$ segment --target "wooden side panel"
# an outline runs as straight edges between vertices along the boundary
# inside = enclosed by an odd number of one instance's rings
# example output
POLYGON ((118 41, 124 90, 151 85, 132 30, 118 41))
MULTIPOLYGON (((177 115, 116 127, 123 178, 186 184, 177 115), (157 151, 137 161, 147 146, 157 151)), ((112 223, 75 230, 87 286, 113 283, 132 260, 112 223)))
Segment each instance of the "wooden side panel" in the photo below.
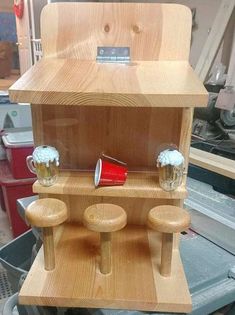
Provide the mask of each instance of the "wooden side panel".
POLYGON ((45 144, 54 146, 59 150, 61 157, 61 169, 94 169, 97 160, 103 151, 107 154, 127 163, 129 168, 133 170, 145 170, 155 167, 155 157, 158 146, 163 143, 173 143, 179 146, 179 140, 182 109, 174 108, 116 108, 94 107, 84 107, 60 106, 58 111, 56 106, 44 105, 32 105, 32 110, 35 146, 45 144))
POLYGON ((44 56, 56 58, 64 58, 88 60, 95 60, 97 52, 97 46, 126 46, 130 47, 132 60, 188 60, 190 46, 191 30, 191 11, 185 6, 174 4, 134 3, 93 3, 54 3, 49 5, 44 8, 41 16, 41 29, 42 43, 44 56))

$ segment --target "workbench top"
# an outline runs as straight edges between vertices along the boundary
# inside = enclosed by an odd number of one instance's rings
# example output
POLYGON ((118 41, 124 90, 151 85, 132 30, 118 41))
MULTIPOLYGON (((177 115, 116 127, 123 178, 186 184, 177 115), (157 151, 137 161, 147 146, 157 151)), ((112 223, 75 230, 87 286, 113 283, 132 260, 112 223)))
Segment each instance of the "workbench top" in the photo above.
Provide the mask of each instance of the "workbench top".
POLYGON ((27 102, 37 104, 102 106, 139 107, 202 107, 207 105, 208 94, 203 85, 194 73, 193 70, 187 61, 134 61, 128 64, 107 64, 86 60, 44 58, 21 77, 9 90, 11 100, 17 102, 27 102))

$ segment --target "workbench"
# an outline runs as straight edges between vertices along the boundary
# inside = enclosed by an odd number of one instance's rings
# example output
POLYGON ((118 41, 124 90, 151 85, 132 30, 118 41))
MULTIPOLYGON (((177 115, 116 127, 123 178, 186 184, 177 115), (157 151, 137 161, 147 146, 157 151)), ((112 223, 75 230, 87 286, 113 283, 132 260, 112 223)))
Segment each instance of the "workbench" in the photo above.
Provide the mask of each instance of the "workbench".
MULTIPOLYGON (((222 307, 235 301, 235 218, 235 200, 218 192, 213 191, 211 186, 188 177, 187 184, 187 188, 189 192, 189 196, 185 201, 185 205, 190 211, 192 218, 192 227, 195 231, 190 231, 181 235, 180 250, 191 295, 193 308, 191 315, 206 315, 222 307), (200 202, 196 202, 200 199, 200 202)), ((139 315, 148 314, 142 312, 121 310, 89 309, 88 313, 92 315, 139 315)), ((18 200, 18 209, 24 219, 24 213, 27 206, 39 197, 35 196, 18 200)), ((87 314, 85 311, 80 314, 87 314)))

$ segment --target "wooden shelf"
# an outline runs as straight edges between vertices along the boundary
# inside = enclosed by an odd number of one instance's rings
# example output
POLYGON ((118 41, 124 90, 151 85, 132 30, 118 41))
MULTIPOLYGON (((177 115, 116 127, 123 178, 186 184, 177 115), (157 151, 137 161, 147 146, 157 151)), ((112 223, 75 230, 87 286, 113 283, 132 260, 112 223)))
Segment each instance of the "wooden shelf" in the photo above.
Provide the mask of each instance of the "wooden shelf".
POLYGON ((128 65, 120 64, 101 64, 94 61, 83 61, 77 60, 44 58, 40 61, 19 79, 9 90, 11 100, 17 102, 25 102, 37 104, 75 105, 98 106, 148 107, 198 107, 207 105, 208 94, 203 85, 194 73, 192 69, 187 61, 134 61, 128 65))
POLYGON ((33 192, 38 193, 54 194, 73 195, 101 196, 118 197, 150 198, 177 199, 183 199, 187 197, 187 192, 184 186, 179 187, 177 190, 170 192, 165 191, 159 186, 158 181, 157 173, 129 172, 126 183, 122 186, 112 186, 95 188, 94 183, 94 172, 85 172, 81 171, 73 172, 65 172, 61 171, 57 181, 53 186, 45 187, 36 182, 33 186, 33 192))
POLYGON ((112 244, 112 263, 113 269, 111 274, 104 276, 99 271, 99 234, 89 231, 81 225, 73 223, 66 223, 63 231, 57 231, 61 236, 55 249, 56 259, 56 266, 54 270, 49 272, 44 270, 43 251, 40 250, 24 282, 19 295, 19 302, 28 305, 41 305, 69 307, 89 307, 96 308, 127 309, 183 313, 191 311, 191 300, 178 249, 173 250, 172 276, 168 278, 162 277, 159 272, 161 236, 156 232, 149 230, 144 226, 129 225, 121 231, 113 233, 112 244))

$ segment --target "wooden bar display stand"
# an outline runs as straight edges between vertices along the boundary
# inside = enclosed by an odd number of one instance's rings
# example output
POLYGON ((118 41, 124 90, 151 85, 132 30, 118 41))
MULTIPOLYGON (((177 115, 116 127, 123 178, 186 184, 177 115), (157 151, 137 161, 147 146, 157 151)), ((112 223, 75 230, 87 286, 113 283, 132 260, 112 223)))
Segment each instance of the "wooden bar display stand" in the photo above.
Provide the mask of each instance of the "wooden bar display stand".
POLYGON ((32 189, 43 198, 54 198, 62 200, 68 208, 68 220, 54 230, 55 250, 55 268, 50 271, 44 269, 43 250, 39 251, 19 294, 19 303, 71 307, 85 307, 176 312, 191 312, 191 300, 178 249, 178 234, 174 232, 172 255, 168 255, 164 245, 164 257, 170 257, 170 276, 166 277, 160 274, 161 254, 161 233, 147 226, 148 212, 159 205, 182 207, 183 200, 187 195, 184 177, 182 186, 171 192, 164 191, 159 185, 155 159, 157 148, 164 143, 174 143, 185 157, 187 170, 193 111, 193 107, 207 105, 207 92, 188 63, 191 34, 191 11, 186 7, 174 4, 124 3, 55 3, 45 6, 41 18, 41 36, 44 57, 17 81, 10 89, 11 101, 31 103, 35 146, 46 144, 56 147, 60 154, 60 173, 57 181, 52 187, 43 187, 37 181, 32 189), (112 204, 123 208, 127 215, 127 226, 112 233, 112 268, 108 265, 109 274, 100 273, 100 245, 99 234, 82 225, 84 209, 96 204, 112 204), (123 186, 104 187, 94 188, 94 170, 96 162, 102 152, 126 162, 128 166, 128 178, 123 186), (129 47, 131 60, 128 64, 96 62, 97 47, 129 47))

